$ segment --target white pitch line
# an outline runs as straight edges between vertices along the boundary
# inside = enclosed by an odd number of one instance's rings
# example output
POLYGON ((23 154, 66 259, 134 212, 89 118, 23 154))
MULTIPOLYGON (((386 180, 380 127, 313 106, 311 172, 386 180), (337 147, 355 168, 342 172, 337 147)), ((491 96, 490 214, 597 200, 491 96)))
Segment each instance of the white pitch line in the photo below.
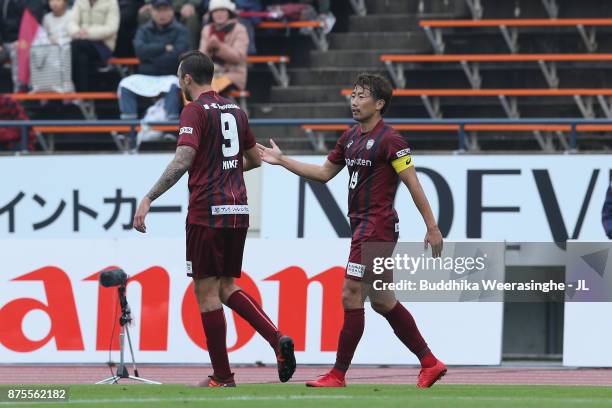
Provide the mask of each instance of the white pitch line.
MULTIPOLYGON (((356 398, 361 400, 365 399, 374 400, 398 400, 406 398, 402 395, 390 396, 381 395, 377 396, 322 395, 295 395, 291 396, 238 396, 216 397, 196 397, 174 398, 132 398, 110 399, 86 399, 76 400, 72 399, 67 402, 53 401, 38 402, 34 401, 22 401, 24 406, 31 405, 45 404, 49 405, 58 404, 101 404, 130 403, 137 404, 141 403, 146 404, 164 402, 210 402, 215 401, 219 402, 228 401, 274 401, 297 400, 347 400, 356 398)), ((442 396, 428 395, 424 393, 411 395, 408 397, 416 397, 423 401, 427 400, 450 401, 460 400, 478 402, 476 401, 505 402, 553 402, 561 404, 600 404, 611 400, 606 397, 581 398, 573 397, 506 397, 502 396, 498 397, 492 396, 442 396)), ((14 402, 0 402, 0 406, 14 404, 14 402)))

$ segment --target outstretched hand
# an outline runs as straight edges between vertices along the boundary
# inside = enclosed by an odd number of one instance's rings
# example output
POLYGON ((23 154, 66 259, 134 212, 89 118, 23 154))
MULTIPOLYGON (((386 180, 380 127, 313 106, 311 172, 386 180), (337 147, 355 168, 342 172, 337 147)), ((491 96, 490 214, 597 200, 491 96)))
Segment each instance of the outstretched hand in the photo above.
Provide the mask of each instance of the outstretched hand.
POLYGON ((280 149, 272 139, 270 138, 271 148, 264 146, 258 143, 256 146, 260 155, 261 159, 265 162, 274 165, 279 165, 282 161, 283 153, 280 149))
POLYGON ((148 197, 144 197, 140 203, 134 217, 133 224, 134 229, 142 233, 146 233, 145 218, 149 211, 150 211, 150 207, 151 201, 148 197))
POLYGON ((427 249, 429 245, 431 245, 432 251, 432 257, 436 258, 441 256, 443 246, 443 242, 442 235, 438 227, 436 227, 429 229, 426 234, 424 241, 424 248, 427 249))

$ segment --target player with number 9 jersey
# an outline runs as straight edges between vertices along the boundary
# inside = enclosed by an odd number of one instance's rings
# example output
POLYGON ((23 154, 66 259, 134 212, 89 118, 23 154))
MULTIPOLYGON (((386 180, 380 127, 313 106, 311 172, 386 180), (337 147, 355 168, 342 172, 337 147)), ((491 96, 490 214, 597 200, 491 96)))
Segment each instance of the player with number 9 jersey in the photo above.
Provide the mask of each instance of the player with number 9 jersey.
POLYGON ((249 212, 246 189, 243 176, 243 152, 255 147, 255 140, 249 126, 247 117, 244 111, 232 101, 219 95, 213 90, 202 94, 194 101, 185 107, 181 113, 178 146, 186 145, 193 148, 197 152, 190 170, 188 184, 190 195, 187 223, 215 228, 249 228, 249 212))

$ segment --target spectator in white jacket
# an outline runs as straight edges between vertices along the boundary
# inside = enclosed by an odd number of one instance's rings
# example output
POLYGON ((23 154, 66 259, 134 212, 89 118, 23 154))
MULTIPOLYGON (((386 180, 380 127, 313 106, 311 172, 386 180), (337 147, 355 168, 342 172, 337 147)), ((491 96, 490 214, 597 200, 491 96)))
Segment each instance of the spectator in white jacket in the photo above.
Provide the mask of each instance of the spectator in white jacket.
POLYGON ((53 44, 57 44, 61 45, 69 43, 71 39, 68 29, 70 14, 68 10, 68 0, 49 0, 48 4, 51 11, 44 16, 42 23, 50 42, 53 44))
POLYGON ((69 32, 72 38, 72 75, 76 90, 82 92, 91 90, 91 77, 96 68, 105 65, 115 48, 120 18, 118 0, 76 0, 70 14, 69 32))

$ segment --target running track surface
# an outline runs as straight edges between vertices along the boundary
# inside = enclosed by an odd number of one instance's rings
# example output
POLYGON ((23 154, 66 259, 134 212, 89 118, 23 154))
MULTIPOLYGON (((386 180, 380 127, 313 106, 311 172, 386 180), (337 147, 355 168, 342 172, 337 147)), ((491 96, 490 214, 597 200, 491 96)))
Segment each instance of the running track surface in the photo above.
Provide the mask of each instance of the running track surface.
MULTIPOLYGON (((495 367, 450 367, 446 376, 441 380, 441 384, 512 384, 612 386, 612 369, 576 369, 556 367, 550 368, 495 367)), ((104 365, 17 365, 2 364, 0 368, 0 384, 90 384, 110 376, 109 368, 104 365)), ((387 368, 355 366, 348 373, 347 380, 349 384, 415 384, 419 369, 414 367, 399 367, 387 368)), ((210 366, 201 365, 154 365, 140 364, 139 373, 142 377, 170 384, 194 384, 211 373, 210 366)), ((276 367, 234 367, 237 384, 258 383, 278 383, 276 367)), ((298 368, 291 382, 302 383, 326 372, 330 368, 318 366, 303 366, 298 368)), ((130 380, 121 380, 122 383, 130 383, 130 380)), ((133 374, 130 366, 129 373, 133 374)))

